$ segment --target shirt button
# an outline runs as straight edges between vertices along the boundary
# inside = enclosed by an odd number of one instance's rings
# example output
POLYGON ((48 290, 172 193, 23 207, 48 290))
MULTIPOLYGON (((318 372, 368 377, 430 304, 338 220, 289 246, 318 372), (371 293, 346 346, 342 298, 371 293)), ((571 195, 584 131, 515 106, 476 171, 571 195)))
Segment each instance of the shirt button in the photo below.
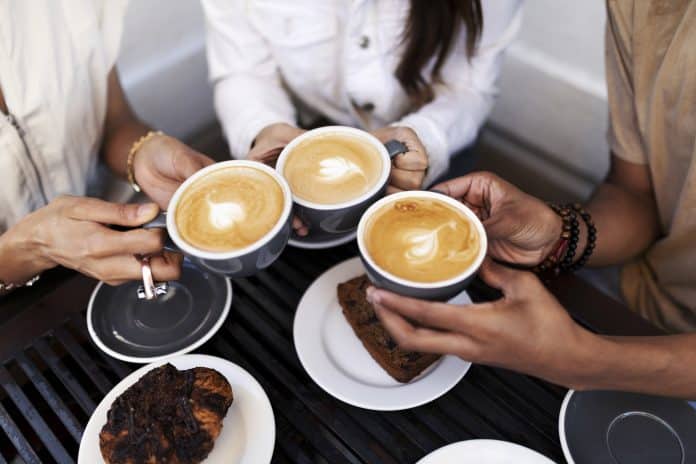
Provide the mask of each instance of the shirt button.
POLYGON ((375 107, 374 103, 370 102, 368 102, 362 105, 362 109, 367 112, 372 112, 375 108, 375 107))
POLYGON ((370 41, 369 37, 365 35, 363 35, 360 39, 359 44, 360 48, 365 49, 369 47, 370 41))

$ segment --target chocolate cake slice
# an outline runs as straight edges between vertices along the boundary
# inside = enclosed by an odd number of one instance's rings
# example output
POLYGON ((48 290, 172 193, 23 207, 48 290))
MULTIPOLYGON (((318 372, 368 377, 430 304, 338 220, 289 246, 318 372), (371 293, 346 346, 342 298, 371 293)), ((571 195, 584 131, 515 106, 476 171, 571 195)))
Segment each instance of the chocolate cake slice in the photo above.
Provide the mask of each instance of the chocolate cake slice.
POLYGON ((369 279, 363 275, 340 284, 337 289, 339 302, 343 310, 343 314, 366 349, 379 365, 397 381, 405 383, 410 381, 439 359, 439 355, 406 351, 399 348, 377 317, 372 306, 366 299, 366 290, 369 285, 369 279))
POLYGON ((181 371, 169 363, 148 372, 114 401, 108 413, 108 419, 99 436, 101 452, 106 464, 153 464, 158 463, 181 464, 196 464, 202 462, 212 450, 222 428, 222 422, 233 401, 232 388, 225 377, 213 369, 198 367, 181 371))

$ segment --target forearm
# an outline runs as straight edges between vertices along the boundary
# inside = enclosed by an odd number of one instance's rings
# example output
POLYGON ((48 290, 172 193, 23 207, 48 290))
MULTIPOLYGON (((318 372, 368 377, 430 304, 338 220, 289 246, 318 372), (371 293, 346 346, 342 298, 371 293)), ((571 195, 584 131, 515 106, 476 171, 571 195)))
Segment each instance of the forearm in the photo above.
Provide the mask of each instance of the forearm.
MULTIPOLYGON (((585 207, 591 215, 597 231, 596 247, 589 261, 589 266, 603 266, 622 263, 644 251, 658 236, 659 232, 657 212, 651 199, 627 191, 610 183, 604 183, 598 188, 590 201, 585 207)), ((580 238, 576 260, 580 256, 587 242, 587 226, 580 220, 580 238)))
POLYGON ((117 126, 113 127, 105 137, 102 146, 102 158, 109 168, 118 176, 125 179, 127 178, 127 160, 130 149, 133 143, 148 132, 150 128, 135 118, 131 118, 120 122, 117 126))
POLYGON ((101 148, 102 159, 115 174, 123 178, 127 178, 127 158, 133 143, 148 132, 150 128, 139 120, 131 108, 120 83, 117 71, 114 67, 110 73, 108 79, 107 111, 104 126, 104 136, 101 148))
POLYGON ((596 389, 628 391, 685 398, 696 399, 696 334, 649 337, 598 337, 592 358, 586 364, 591 371, 573 387, 579 389, 596 389), (660 379, 659 383, 654 381, 660 379))

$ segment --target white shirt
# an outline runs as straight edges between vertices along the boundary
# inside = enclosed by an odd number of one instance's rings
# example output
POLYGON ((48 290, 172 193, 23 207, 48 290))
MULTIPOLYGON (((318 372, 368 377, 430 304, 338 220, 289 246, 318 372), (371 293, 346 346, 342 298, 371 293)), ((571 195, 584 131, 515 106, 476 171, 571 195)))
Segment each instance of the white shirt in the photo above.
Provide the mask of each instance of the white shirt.
POLYGON ((0 112, 0 234, 27 214, 45 205, 57 196, 65 194, 84 195, 89 178, 96 166, 107 105, 107 77, 116 60, 127 0, 0 0, 0 84, 10 117, 0 112))
MULTIPOLYGON (((415 131, 427 149, 430 165, 426 185, 447 169, 450 155, 472 143, 491 109, 497 92, 496 83, 504 51, 514 38, 521 24, 521 0, 483 0, 483 31, 476 55, 469 62, 465 52, 465 30, 461 31, 456 46, 442 70, 443 85, 435 85, 435 100, 414 111, 394 72, 402 56, 402 36, 409 9, 409 0, 202 0, 206 15, 209 70, 215 90, 215 105, 233 156, 242 157, 246 155, 254 138, 263 127, 278 122, 297 124, 298 116, 295 102, 340 124, 360 127, 370 130, 391 124, 408 126, 415 131)), ((429 72, 422 72, 429 79, 429 72)))

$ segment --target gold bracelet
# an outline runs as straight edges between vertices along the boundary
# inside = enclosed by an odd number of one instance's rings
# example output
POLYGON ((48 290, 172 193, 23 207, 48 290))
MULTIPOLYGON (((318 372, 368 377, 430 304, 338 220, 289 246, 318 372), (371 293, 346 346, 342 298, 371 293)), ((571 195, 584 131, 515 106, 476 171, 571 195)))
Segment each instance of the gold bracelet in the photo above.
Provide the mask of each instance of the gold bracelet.
POLYGON ((147 134, 142 136, 137 140, 133 143, 130 149, 127 160, 127 171, 128 181, 131 186, 136 193, 141 192, 141 188, 137 183, 135 178, 134 167, 134 159, 136 154, 143 144, 153 137, 159 135, 165 135, 160 131, 149 131, 147 134))

